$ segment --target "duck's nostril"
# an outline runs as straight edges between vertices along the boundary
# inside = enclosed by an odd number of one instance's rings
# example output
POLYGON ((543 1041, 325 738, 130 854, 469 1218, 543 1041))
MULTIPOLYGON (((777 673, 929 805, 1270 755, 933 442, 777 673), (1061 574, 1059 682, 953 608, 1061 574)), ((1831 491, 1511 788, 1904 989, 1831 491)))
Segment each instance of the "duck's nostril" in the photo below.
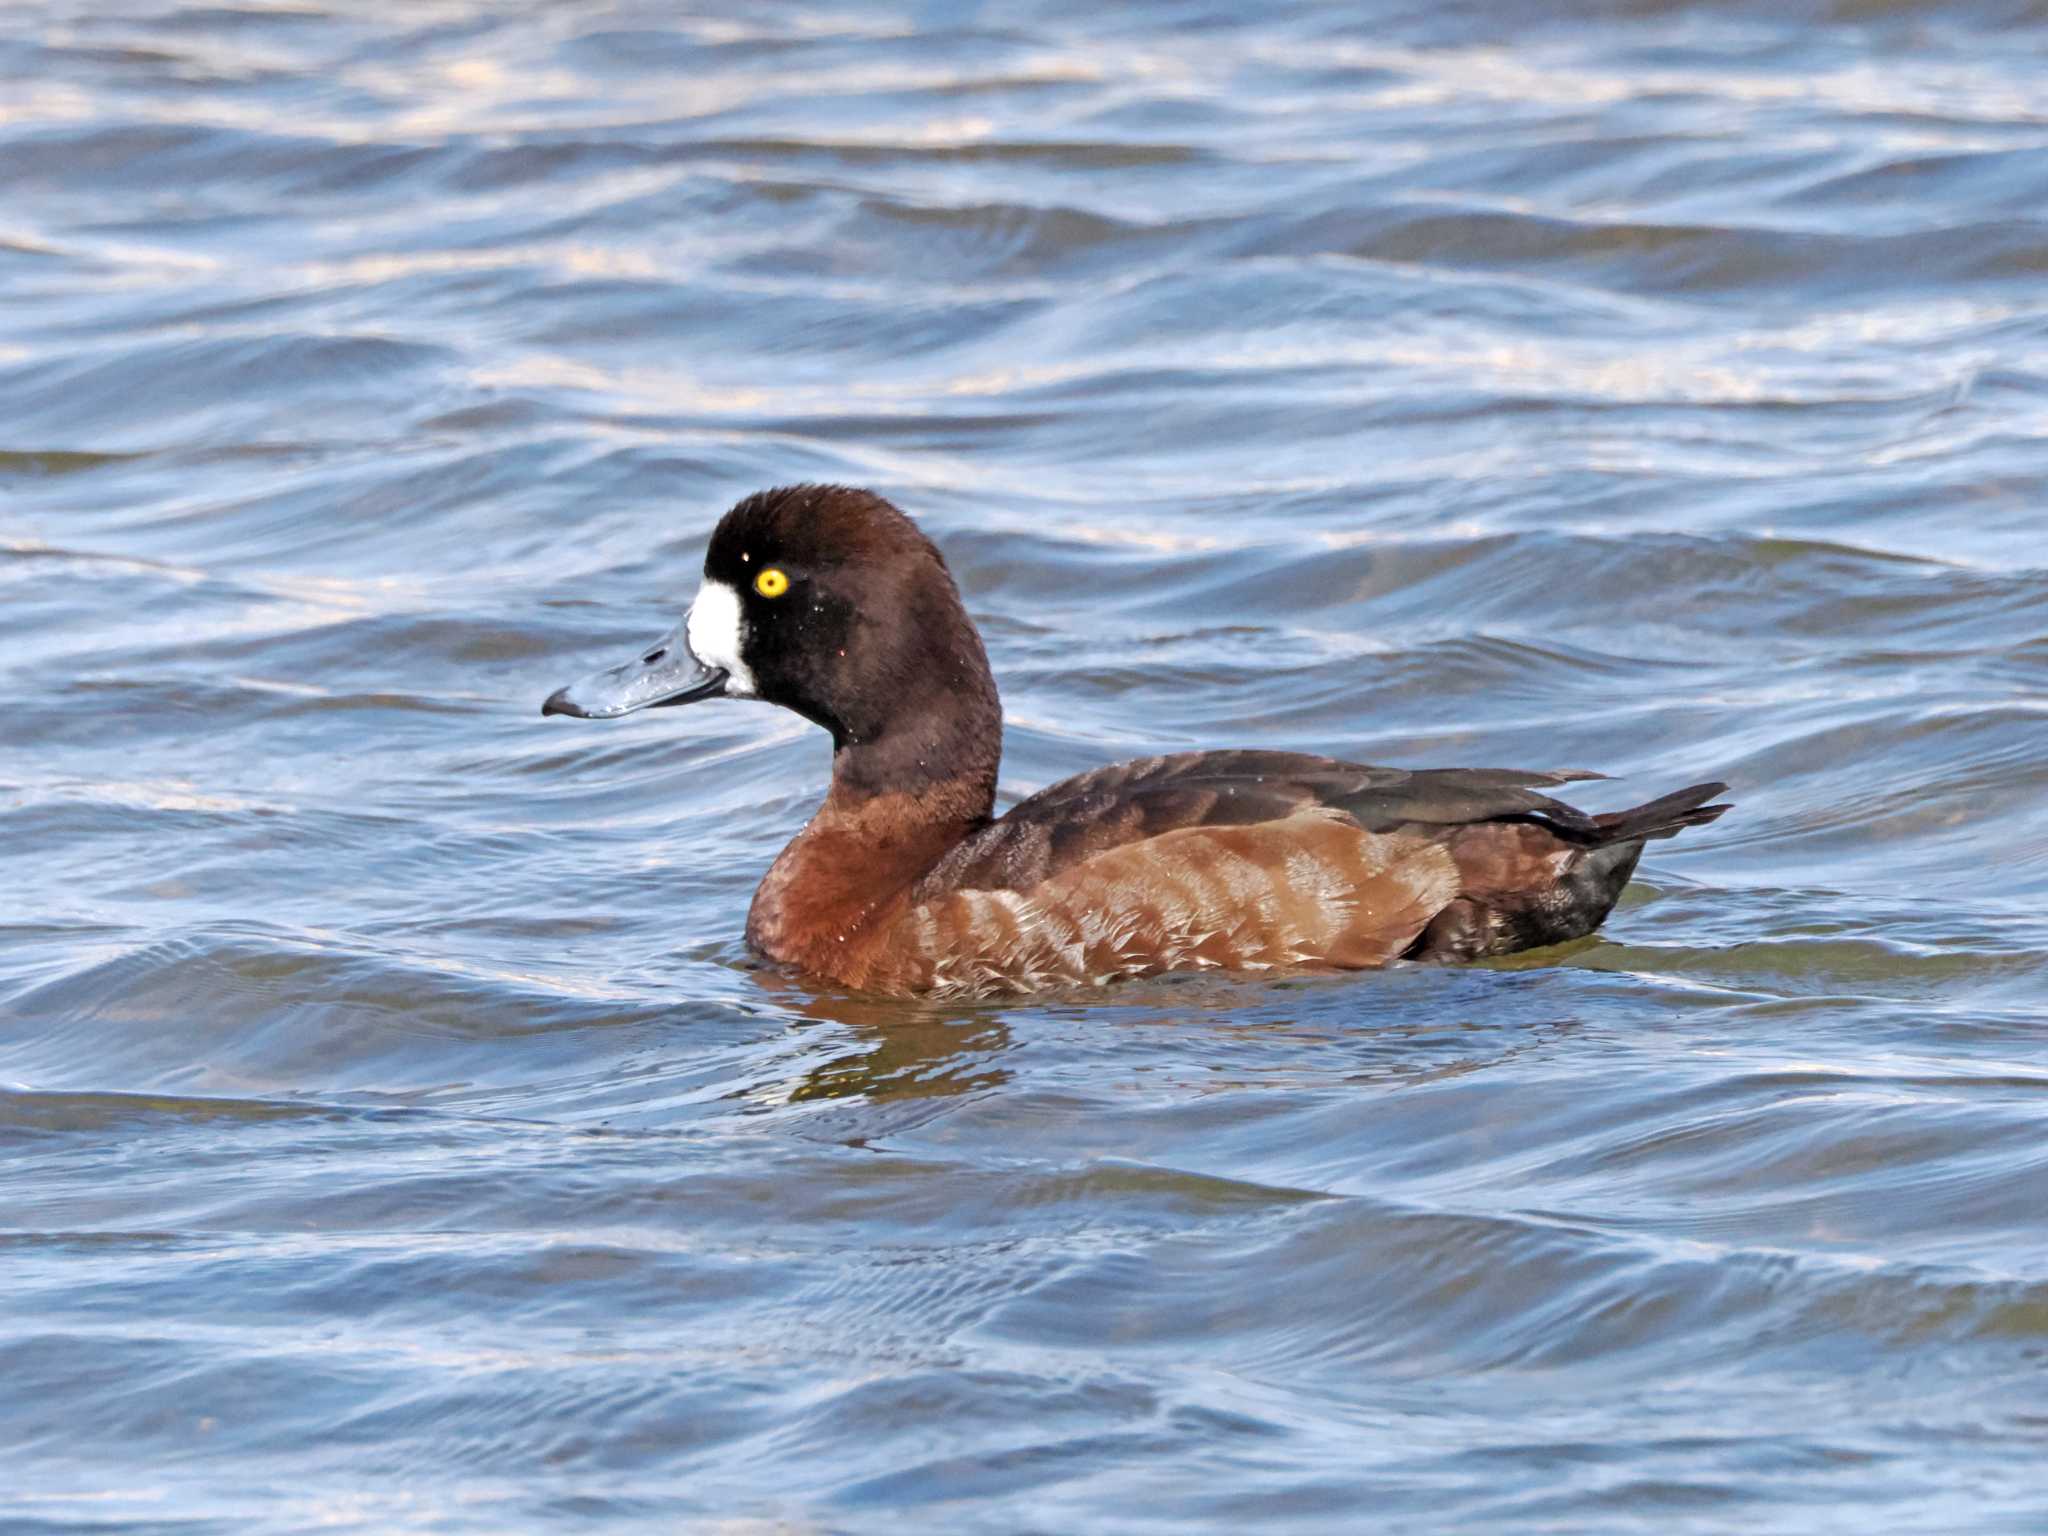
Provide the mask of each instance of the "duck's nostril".
POLYGON ((661 661, 667 654, 667 648, 659 648, 643 657, 643 664, 652 665, 661 661))

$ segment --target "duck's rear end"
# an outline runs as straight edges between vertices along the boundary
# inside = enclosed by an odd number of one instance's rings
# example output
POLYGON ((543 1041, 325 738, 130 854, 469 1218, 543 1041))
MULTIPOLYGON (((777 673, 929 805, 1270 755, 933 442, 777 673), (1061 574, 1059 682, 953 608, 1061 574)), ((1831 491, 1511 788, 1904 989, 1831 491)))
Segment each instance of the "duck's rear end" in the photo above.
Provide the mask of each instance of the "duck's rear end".
POLYGON ((1445 841, 1461 876, 1461 893, 1429 921, 1405 958, 1442 962, 1468 961, 1566 942, 1592 933, 1607 917, 1633 874, 1646 842, 1713 822, 1732 806, 1712 801, 1729 787, 1720 781, 1690 786, 1628 810, 1592 817, 1584 828, 1531 817, 1484 821, 1457 827, 1445 841))

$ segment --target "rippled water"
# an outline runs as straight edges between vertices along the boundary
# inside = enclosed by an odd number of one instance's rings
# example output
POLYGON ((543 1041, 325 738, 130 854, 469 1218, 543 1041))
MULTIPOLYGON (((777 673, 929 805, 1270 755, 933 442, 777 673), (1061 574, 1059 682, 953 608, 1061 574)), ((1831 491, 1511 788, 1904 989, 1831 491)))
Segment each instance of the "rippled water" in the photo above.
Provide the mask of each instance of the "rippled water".
POLYGON ((2048 8, 2021 0, 1305 6, 738 7, 686 21, 660 6, 59 4, 0 8, 0 1514, 14 1531, 901 1530, 2034 1531, 2048 1523, 2048 796, 2048 8), (1194 745, 1275 745, 1393 763, 1605 768, 1594 809, 1725 776, 1738 812, 1652 854, 1602 938, 1525 964, 1262 983, 1185 979, 1029 1004, 921 1008, 833 994, 750 968, 739 935, 753 881, 823 788, 825 740, 784 714, 739 704, 592 726, 538 718, 547 691, 672 623, 714 515, 745 490, 805 478, 873 485, 919 516, 947 548, 1007 690, 1009 796, 1116 756, 1194 745))

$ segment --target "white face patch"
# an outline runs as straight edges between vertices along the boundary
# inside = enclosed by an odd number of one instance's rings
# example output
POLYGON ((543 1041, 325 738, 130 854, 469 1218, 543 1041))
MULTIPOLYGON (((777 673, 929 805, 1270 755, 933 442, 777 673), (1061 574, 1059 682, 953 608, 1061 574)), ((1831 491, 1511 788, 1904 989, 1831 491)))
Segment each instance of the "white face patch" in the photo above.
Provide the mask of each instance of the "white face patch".
POLYGON ((753 677, 741 658, 744 623, 740 598, 733 588, 722 582, 705 579, 687 615, 686 638, 690 650, 703 665, 728 672, 725 693, 735 697, 753 697, 757 694, 753 677))

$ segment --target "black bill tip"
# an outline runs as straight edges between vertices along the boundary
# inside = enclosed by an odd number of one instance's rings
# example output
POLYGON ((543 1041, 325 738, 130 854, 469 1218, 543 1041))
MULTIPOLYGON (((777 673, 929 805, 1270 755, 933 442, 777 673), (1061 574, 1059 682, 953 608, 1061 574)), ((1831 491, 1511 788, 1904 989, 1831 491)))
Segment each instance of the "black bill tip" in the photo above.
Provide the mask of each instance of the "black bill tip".
POLYGON ((557 714, 581 718, 589 718, 587 711, 571 699, 572 686, 559 689, 548 697, 541 707, 542 718, 557 714))

